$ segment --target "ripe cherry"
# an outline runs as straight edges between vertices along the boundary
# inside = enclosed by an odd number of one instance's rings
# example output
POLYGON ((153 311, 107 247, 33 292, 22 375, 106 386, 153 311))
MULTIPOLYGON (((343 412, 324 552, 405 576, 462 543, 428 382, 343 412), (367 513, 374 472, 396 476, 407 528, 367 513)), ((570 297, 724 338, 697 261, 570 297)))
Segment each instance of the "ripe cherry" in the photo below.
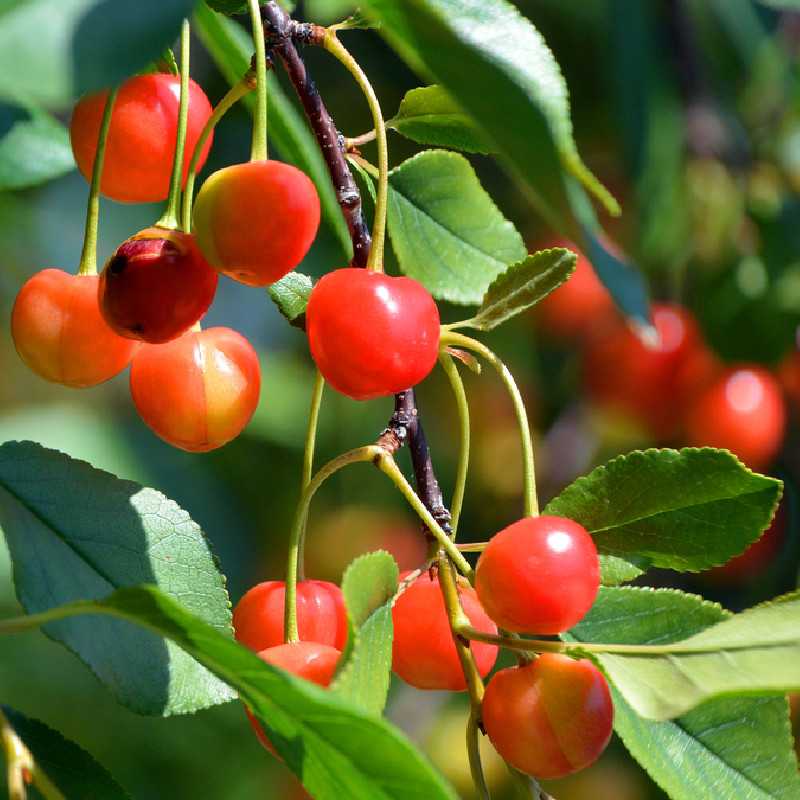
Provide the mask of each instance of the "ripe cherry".
MULTIPOLYGON (((100 191, 109 198, 122 202, 134 203, 163 201, 167 197, 176 145, 180 91, 180 76, 159 73, 132 77, 121 85, 112 113, 100 191)), ((108 96, 108 90, 83 97, 75 106, 70 127, 72 149, 79 169, 87 180, 91 179, 103 113, 108 96)), ((212 110, 209 100, 198 84, 190 79, 187 132, 183 171, 184 183, 195 146, 212 110)), ((203 149, 198 169, 204 164, 213 138, 209 137, 203 149)))
POLYGON ((729 449, 754 470, 765 468, 773 461, 782 443, 786 424, 786 412, 780 386, 772 374, 761 367, 745 365, 728 370, 696 399, 687 413, 686 430, 688 444, 695 446, 707 446, 729 449))
MULTIPOLYGON (((237 640, 254 651, 260 651, 284 643, 284 633, 285 583, 281 581, 266 581, 258 584, 245 593, 233 611, 233 625, 237 640)), ((297 583, 297 612, 299 636, 302 641, 316 642, 343 650, 346 642, 348 629, 346 612, 342 593, 337 585, 324 581, 307 580, 297 583)))
POLYGON ((106 321, 120 335, 153 343, 162 343, 174 339, 197 323, 208 309, 215 295, 218 279, 217 273, 207 264, 190 234, 152 227, 141 231, 121 244, 106 265, 101 275, 99 288, 100 306, 106 321))
MULTIPOLYGON (((426 572, 407 588, 396 601, 392 611, 394 629, 393 652, 393 669, 403 680, 419 689, 464 691, 467 687, 453 639, 438 579, 426 572)), ((469 586, 459 585, 458 590, 462 607, 472 626, 485 633, 496 634, 498 629, 483 609, 474 590, 469 586)), ((497 657, 497 646, 473 641, 470 646, 480 674, 484 676, 491 670, 497 657)))
POLYGON ((502 530, 491 539, 477 562, 475 585, 478 597, 489 615, 500 627, 513 631, 541 634, 556 634, 567 630, 581 620, 593 604, 599 588, 599 560, 594 542, 583 526, 569 519, 552 516, 523 518, 502 530))
POLYGON ((607 682, 598 668, 589 660, 575 660, 563 655, 545 653, 526 665, 503 669, 493 676, 486 689, 482 709, 482 720, 487 734, 500 755, 518 770, 541 779, 560 778, 589 766, 600 756, 610 740, 613 722, 613 706, 607 682))
POLYGON ((193 227, 200 247, 208 261, 220 272, 247 285, 262 286, 276 282, 299 264, 308 251, 316 235, 320 219, 320 203, 314 184, 302 171, 291 165, 277 161, 252 161, 227 167, 216 172, 207 179, 197 197, 193 213, 193 227))
POLYGON ((421 284, 407 277, 392 277, 365 269, 344 268, 325 274, 312 290, 306 313, 306 326, 312 356, 324 378, 338 391, 356 400, 364 400, 391 395, 416 385, 430 373, 438 357, 440 329, 439 312, 431 296, 421 284))
POLYGON ((18 294, 12 311, 11 330, 17 352, 28 367, 46 380, 77 388, 93 386, 112 378, 127 366, 138 346, 136 342, 118 336, 103 319, 98 304, 98 277, 94 275, 74 275, 52 268, 39 271, 25 283, 18 294))
POLYGON ((130 387, 133 401, 144 422, 160 437, 174 446, 193 452, 204 452, 220 447, 239 435, 250 419, 258 403, 260 387, 260 368, 256 352, 246 339, 231 329, 220 327, 199 331, 192 331, 164 345, 143 345, 131 364, 130 387))

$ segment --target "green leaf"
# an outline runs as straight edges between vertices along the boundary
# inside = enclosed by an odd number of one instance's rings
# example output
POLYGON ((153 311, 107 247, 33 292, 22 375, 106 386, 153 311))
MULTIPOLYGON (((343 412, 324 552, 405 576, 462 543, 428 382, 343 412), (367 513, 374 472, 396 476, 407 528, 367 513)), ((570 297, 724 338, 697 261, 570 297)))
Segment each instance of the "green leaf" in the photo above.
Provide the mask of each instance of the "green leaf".
POLYGON ((455 793, 399 731, 382 719, 354 708, 331 692, 299 679, 265 663, 253 653, 200 620, 153 586, 120 590, 102 601, 70 604, 38 619, 26 617, 15 620, 0 620, 0 634, 28 629, 48 619, 79 614, 111 615, 146 627, 172 640, 216 675, 231 685, 259 719, 284 762, 301 780, 310 793, 319 800, 456 800, 455 793))
POLYGON ((304 4, 305 18, 321 24, 328 24, 343 19, 346 15, 354 10, 358 3, 353 0, 307 0, 304 4))
MULTIPOLYGON (((305 172, 314 182, 320 198, 323 219, 342 248, 342 256, 348 263, 352 253, 352 243, 341 209, 338 204, 328 171, 317 142, 302 116, 288 98, 275 76, 271 72, 268 76, 269 141, 280 151, 281 156, 305 172)), ((224 77, 232 85, 238 82, 249 68, 253 49, 252 37, 240 24, 215 13, 201 3, 196 10, 194 20, 196 32, 224 77)), ((243 100, 252 113, 255 107, 255 98, 251 92, 243 100)))
MULTIPOLYGON (((125 800, 129 796, 97 761, 80 747, 40 721, 27 717, 4 706, 3 711, 17 735, 31 753, 36 763, 66 798, 91 798, 95 800, 125 800)), ((3 749, 0 747, 0 764, 3 763, 3 749)))
MULTIPOLYGON (((188 514, 160 493, 93 468, 88 464, 30 442, 11 442, 0 446, 0 521, 13 562, 16 591, 22 606, 30 613, 40 612, 70 601, 104 597, 117 588, 146 582, 157 584, 201 618, 230 636, 230 606, 224 583, 204 535, 188 514)), ((166 644, 159 638, 111 620, 81 619, 49 625, 44 632, 77 654, 124 705, 141 714, 162 715, 191 712, 232 699, 229 689, 173 644, 166 644)))
POLYGON ((246 0, 205 0, 205 2, 212 10, 225 14, 235 14, 242 13, 247 10, 248 6, 246 0))
POLYGON ((526 249, 520 234, 502 214, 482 187, 470 163, 460 154, 443 151, 425 151, 409 159, 390 172, 388 227, 394 249, 403 272, 421 282, 435 298, 461 304, 478 304, 492 281, 510 264, 525 258, 526 249))
POLYGON ((574 482, 548 504, 545 513, 568 517, 581 523, 593 536, 599 552, 626 560, 639 569, 649 565, 683 571, 698 571, 723 564, 746 549, 770 524, 782 492, 782 482, 753 473, 729 452, 707 448, 686 448, 681 450, 657 449, 638 451, 614 459, 574 482))
POLYGON ((307 275, 296 272, 291 272, 268 288, 268 294, 281 313, 291 324, 304 328, 304 316, 313 285, 312 279, 307 275))
MULTIPOLYGON (((792 744, 787 703, 783 698, 725 698, 712 700, 677 719, 665 723, 647 720, 637 715, 612 684, 615 709, 615 729, 630 752, 673 800, 719 800, 724 797, 739 800, 792 800, 800 795, 800 780, 792 744)), ((569 638, 585 642, 610 642, 659 645, 691 636, 727 618, 728 614, 718 606, 695 596, 669 590, 625 588, 601 589, 598 600, 585 619, 569 633, 569 638)))
POLYGON ((458 323, 458 327, 465 325, 485 331, 491 330, 539 302, 551 292, 567 280, 575 269, 577 255, 571 251, 563 248, 555 248, 536 252, 528 256, 525 260, 512 265, 504 272, 500 274, 490 286, 475 317, 463 323, 458 323))
POLYGON ((642 560, 642 565, 638 566, 631 561, 613 556, 599 554, 601 582, 603 586, 614 586, 631 581, 643 574, 647 566, 646 560, 642 560))
POLYGON ((413 89, 406 93, 395 116, 386 122, 386 126, 408 138, 421 144, 452 148, 474 153, 489 153, 490 148, 472 120, 441 86, 434 85, 413 89))
POLYGON ((46 112, 33 106, 23 107, 0 105, 0 129, 3 133, 0 139, 0 191, 19 189, 36 185, 58 177, 72 170, 75 166, 67 130, 60 122, 46 112))
POLYGON ((398 581, 398 567, 392 556, 383 550, 357 557, 348 567, 343 577, 342 588, 350 624, 348 646, 332 688, 341 696, 366 712, 381 714, 386 704, 391 676, 393 630, 391 608, 398 581))
POLYGON ((16 102, 22 100, 35 102, 46 107, 65 108, 80 94, 116 84, 145 67, 160 56, 164 49, 177 39, 183 19, 191 14, 197 0, 139 0, 135 3, 106 0, 31 0, 4 13, 0 30, 0 97, 16 102))

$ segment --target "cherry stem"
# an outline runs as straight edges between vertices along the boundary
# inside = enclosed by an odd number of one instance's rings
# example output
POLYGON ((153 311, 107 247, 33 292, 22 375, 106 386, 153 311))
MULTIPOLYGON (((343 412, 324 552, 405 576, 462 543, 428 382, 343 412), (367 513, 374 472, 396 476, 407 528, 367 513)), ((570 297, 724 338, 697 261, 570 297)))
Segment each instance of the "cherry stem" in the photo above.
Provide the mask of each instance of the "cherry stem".
POLYGON ((524 490, 524 507, 526 516, 537 516, 539 512, 536 487, 533 445, 524 401, 512 373, 494 352, 478 341, 453 331, 444 329, 442 334, 441 341, 442 348, 451 345, 470 350, 485 359, 496 370, 508 392, 513 403, 519 427, 523 458, 524 490))
POLYGON ((190 24, 188 19, 184 19, 181 31, 181 44, 180 95, 178 121, 176 136, 176 143, 167 206, 163 215, 156 223, 156 227, 172 230, 176 230, 180 228, 178 216, 183 170, 186 136, 188 121, 189 92, 190 48, 190 24))
POLYGON ((65 800, 64 796, 46 774, 36 763, 30 751, 15 731, 1 707, 0 710, 0 749, 4 754, 6 763, 7 781, 9 800, 26 800, 27 795, 26 784, 30 784, 34 786, 45 800, 65 800))
POLYGON ((344 146, 346 151, 352 148, 357 148, 376 140, 376 133, 374 129, 355 137, 344 139, 344 146))
POLYGON ((268 159, 267 138, 267 64, 263 25, 261 17, 259 0, 249 0, 249 5, 255 52, 256 92, 257 90, 251 150, 251 161, 264 161, 268 159))
POLYGON ((100 128, 96 153, 94 162, 86 215, 84 239, 78 270, 78 275, 97 275, 97 248, 99 213, 99 199, 101 182, 108 136, 114 104, 119 90, 115 88, 110 92, 106 102, 100 128))
POLYGON ((351 73, 365 96, 372 114, 377 140, 379 176, 372 236, 372 246, 367 263, 367 268, 379 272, 383 271, 383 266, 388 198, 388 145, 384 122, 380 104, 373 88, 362 68, 339 40, 334 30, 329 29, 326 33, 323 44, 325 49, 335 56, 351 73))
POLYGON ((205 145, 212 132, 220 120, 237 102, 254 88, 252 73, 248 72, 241 80, 232 87, 216 106, 206 123, 197 141, 189 166, 182 204, 182 227, 187 233, 191 231, 191 217, 195 184, 199 162, 205 145))
POLYGON ((464 385, 459 371, 452 357, 446 352, 442 352, 439 357, 439 361, 447 377, 453 392, 458 416, 460 447, 455 483, 450 506, 452 531, 451 538, 455 540, 460 516, 463 504, 470 457, 470 413, 464 385))

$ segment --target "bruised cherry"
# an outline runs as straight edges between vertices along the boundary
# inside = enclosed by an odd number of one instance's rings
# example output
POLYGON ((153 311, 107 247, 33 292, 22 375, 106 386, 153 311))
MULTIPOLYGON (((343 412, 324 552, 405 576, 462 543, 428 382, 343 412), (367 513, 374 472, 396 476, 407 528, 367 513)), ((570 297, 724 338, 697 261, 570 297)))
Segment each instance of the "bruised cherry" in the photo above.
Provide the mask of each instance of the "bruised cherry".
POLYGON ((356 400, 363 400, 392 395, 416 385, 430 373, 438 357, 440 323, 438 310, 429 292, 418 281, 405 277, 394 277, 360 268, 341 268, 324 275, 312 290, 306 312, 306 327, 312 356, 323 377, 338 391, 356 400))

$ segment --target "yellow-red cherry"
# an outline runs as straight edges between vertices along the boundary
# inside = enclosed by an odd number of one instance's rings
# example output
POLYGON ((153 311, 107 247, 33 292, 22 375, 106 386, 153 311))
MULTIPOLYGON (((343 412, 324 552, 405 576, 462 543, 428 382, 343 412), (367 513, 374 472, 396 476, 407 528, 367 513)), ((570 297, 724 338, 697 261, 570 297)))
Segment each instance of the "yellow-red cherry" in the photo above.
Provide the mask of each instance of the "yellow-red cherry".
POLYGON ((218 275, 207 263, 197 247, 193 236, 183 232, 152 227, 141 231, 121 244, 102 270, 99 287, 100 308, 108 324, 120 335, 152 343, 162 343, 175 339, 199 321, 212 303, 218 283, 218 275))
MULTIPOLYGON (((425 573, 407 588, 396 601, 392 611, 394 632, 393 645, 393 671, 409 684, 419 689, 464 691, 467 687, 453 638, 438 578, 425 573)), ((458 592, 462 607, 472 626, 484 633, 497 634, 497 627, 485 612, 475 592, 470 586, 459 583, 458 592)), ((470 645, 479 673, 485 677, 493 667, 497 657, 497 646, 474 641, 470 645)))
MULTIPOLYGON (((102 194, 117 201, 130 203, 159 202, 167 198, 176 146, 180 92, 180 77, 172 74, 155 73, 131 77, 120 86, 112 114, 106 148, 101 185, 102 194)), ((87 180, 91 179, 103 114, 109 94, 106 90, 86 96, 79 100, 74 110, 70 126, 70 135, 73 153, 80 171, 87 180)), ((212 111, 209 100, 199 85, 190 79, 186 142, 182 177, 185 183, 190 161, 200 135, 212 111)), ((204 164, 212 142, 211 135, 203 147, 198 169, 204 164)))
MULTIPOLYGON (((260 651, 284 643, 285 582, 281 581, 267 581, 257 584, 245 593, 233 610, 233 623, 236 639, 251 650, 260 651)), ((300 640, 333 646, 339 650, 344 649, 348 631, 347 615, 341 590, 337 585, 326 581, 304 580, 297 583, 297 621, 300 640)))
POLYGON ((306 326, 311 354, 322 375, 339 392, 358 401, 391 395, 412 387, 427 377, 438 359, 440 321, 437 307, 429 292, 419 282, 407 277, 394 277, 360 268, 341 268, 324 275, 312 290, 306 312, 306 326))
POLYGON ((487 734, 500 755, 517 770, 541 779, 556 779, 584 769, 600 756, 609 742, 613 726, 613 705, 608 685, 601 671, 589 660, 576 660, 560 654, 545 653, 529 664, 503 669, 494 675, 487 686, 482 705, 482 721, 487 734))
POLYGON ((76 388, 91 387, 112 378, 127 366, 138 346, 137 342, 119 336, 105 323, 98 305, 98 277, 94 275, 75 275, 50 267, 37 273, 20 288, 12 311, 11 330, 17 352, 30 369, 46 380, 76 388))
POLYGON ((307 253, 316 235, 320 219, 320 202, 315 186, 307 175, 292 165, 277 161, 265 160, 229 166, 216 172, 205 181, 197 197, 193 212, 193 228, 199 245, 207 260, 220 272, 237 281, 253 286, 263 286, 276 282, 297 266, 307 253))
POLYGON ((229 328, 219 327, 188 333, 164 345, 143 345, 133 360, 130 373, 130 390, 136 408, 143 420, 159 437, 176 447, 193 452, 204 452, 220 447, 238 436, 250 420, 258 404, 260 388, 260 368, 257 354, 250 343, 242 336, 229 328))
POLYGON ((540 634, 556 634, 567 630, 580 621, 591 607, 598 592, 600 579, 598 554, 593 540, 584 527, 569 518, 551 516, 539 516, 519 520, 498 533, 489 541, 477 564, 475 585, 478 597, 489 616, 502 628, 513 631, 540 634))

